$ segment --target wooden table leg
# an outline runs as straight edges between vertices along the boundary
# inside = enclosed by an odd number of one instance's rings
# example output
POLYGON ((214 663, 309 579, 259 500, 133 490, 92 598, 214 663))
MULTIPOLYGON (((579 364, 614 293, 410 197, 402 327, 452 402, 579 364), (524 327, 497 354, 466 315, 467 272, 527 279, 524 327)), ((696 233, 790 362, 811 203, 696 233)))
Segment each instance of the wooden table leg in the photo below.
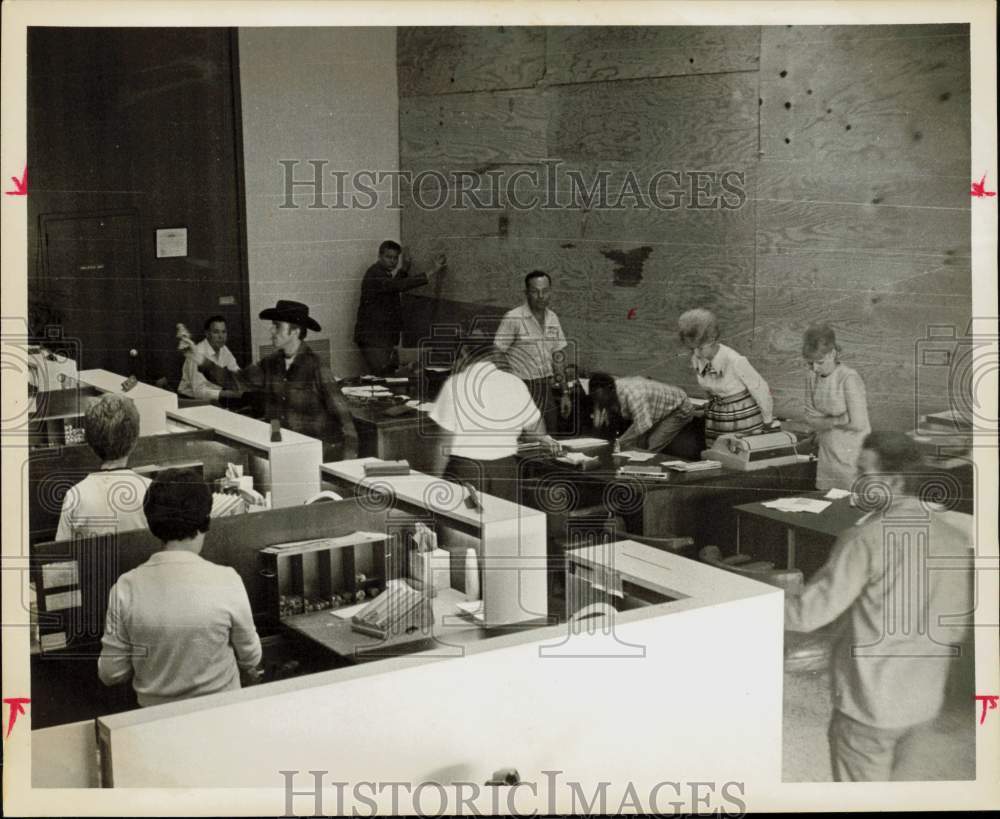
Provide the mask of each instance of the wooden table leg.
POLYGON ((794 529, 788 526, 786 535, 787 541, 787 569, 791 570, 795 568, 795 563, 796 537, 794 529))

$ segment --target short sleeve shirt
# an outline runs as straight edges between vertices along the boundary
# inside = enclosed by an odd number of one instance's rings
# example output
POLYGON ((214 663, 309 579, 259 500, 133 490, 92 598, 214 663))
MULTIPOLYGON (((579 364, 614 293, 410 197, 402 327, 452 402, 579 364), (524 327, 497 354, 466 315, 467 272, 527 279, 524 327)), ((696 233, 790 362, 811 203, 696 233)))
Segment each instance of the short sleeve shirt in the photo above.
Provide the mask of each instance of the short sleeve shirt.
POLYGON ((553 373, 552 355, 568 346, 557 315, 551 310, 546 309, 544 327, 540 326, 527 303, 507 312, 500 323, 494 341, 496 347, 506 352, 513 373, 525 381, 551 377, 553 373))

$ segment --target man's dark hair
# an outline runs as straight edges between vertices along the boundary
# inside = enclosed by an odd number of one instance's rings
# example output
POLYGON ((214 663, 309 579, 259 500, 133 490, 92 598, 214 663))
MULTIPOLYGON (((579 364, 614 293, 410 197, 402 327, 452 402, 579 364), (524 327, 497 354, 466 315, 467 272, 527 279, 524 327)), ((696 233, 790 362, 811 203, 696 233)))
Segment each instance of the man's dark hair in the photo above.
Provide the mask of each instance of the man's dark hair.
POLYGON ((378 251, 379 255, 381 255, 387 250, 393 250, 400 254, 401 248, 400 244, 392 240, 385 240, 380 245, 378 251))
POLYGON ((525 289, 527 290, 532 279, 543 277, 547 279, 551 287, 552 280, 549 274, 540 270, 534 270, 525 276, 524 283, 525 281, 525 289))
POLYGON ((220 322, 224 324, 227 324, 226 318, 221 315, 213 315, 204 321, 203 328, 206 333, 210 330, 211 325, 217 322, 220 322))
POLYGON ((160 472, 149 487, 144 498, 143 508, 149 528, 153 535, 163 542, 186 540, 209 530, 212 501, 212 492, 196 471, 189 469, 167 469, 160 472))
POLYGON ((595 390, 605 390, 612 396, 616 394, 616 386, 614 378, 609 374, 602 372, 593 372, 590 377, 589 382, 589 390, 592 395, 595 390))
POLYGON ((880 468, 885 473, 898 474, 904 478, 904 492, 913 493, 918 489, 917 483, 921 480, 920 474, 923 470, 923 461, 921 452, 917 444, 905 433, 894 431, 875 431, 867 435, 861 448, 873 451, 878 455, 880 468))

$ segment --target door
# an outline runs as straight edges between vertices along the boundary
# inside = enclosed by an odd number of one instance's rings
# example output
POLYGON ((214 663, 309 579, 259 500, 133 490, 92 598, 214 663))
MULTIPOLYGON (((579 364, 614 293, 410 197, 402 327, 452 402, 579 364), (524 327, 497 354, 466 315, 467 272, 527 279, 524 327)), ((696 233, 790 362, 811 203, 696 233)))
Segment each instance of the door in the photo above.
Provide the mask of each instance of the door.
POLYGON ((43 214, 40 218, 42 263, 39 287, 30 291, 34 309, 43 306, 50 318, 61 327, 63 340, 74 343, 80 357, 79 370, 99 368, 125 375, 134 374, 141 379, 145 376, 142 359, 143 319, 142 286, 139 265, 137 212, 130 210, 100 212, 67 214, 43 214))

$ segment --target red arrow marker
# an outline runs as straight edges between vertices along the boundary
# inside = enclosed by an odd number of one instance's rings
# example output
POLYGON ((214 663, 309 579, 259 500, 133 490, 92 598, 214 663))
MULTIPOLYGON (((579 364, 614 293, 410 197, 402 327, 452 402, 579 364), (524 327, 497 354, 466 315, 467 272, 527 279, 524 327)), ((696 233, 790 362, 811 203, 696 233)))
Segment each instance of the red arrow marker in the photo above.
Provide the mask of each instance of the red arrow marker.
POLYGON ((3 702, 10 706, 10 712, 8 725, 5 738, 9 738, 15 723, 18 715, 27 713, 23 709, 23 704, 30 703, 30 698, 18 697, 13 698, 3 698, 3 702))
POLYGON ((16 188, 12 191, 6 191, 4 194, 14 196, 27 196, 28 174, 27 166, 25 166, 21 179, 14 177, 10 177, 10 178, 16 188))
POLYGON ((979 198, 996 196, 996 191, 989 191, 985 190, 985 183, 986 175, 985 172, 980 181, 971 183, 970 195, 979 198))

